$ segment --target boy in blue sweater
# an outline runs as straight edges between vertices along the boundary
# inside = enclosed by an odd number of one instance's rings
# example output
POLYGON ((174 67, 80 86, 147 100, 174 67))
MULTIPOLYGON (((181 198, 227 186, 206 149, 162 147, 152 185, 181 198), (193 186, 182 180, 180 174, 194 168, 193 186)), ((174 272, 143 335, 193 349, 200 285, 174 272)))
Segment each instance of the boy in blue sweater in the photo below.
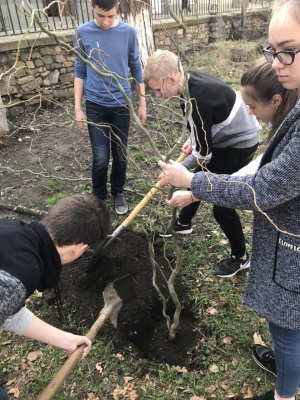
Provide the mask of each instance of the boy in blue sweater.
POLYGON ((88 124, 88 129, 93 152, 92 175, 93 194, 102 200, 107 200, 107 182, 108 168, 111 152, 113 160, 110 178, 111 192, 114 201, 115 209, 118 214, 125 214, 128 210, 128 205, 123 193, 126 178, 127 158, 126 152, 130 120, 130 111, 120 89, 112 78, 111 74, 118 79, 119 84, 130 99, 132 94, 128 78, 129 70, 138 87, 139 99, 138 117, 143 125, 146 121, 146 112, 145 91, 136 30, 132 27, 118 20, 117 15, 119 4, 117 0, 90 0, 94 15, 94 19, 78 27, 74 43, 75 49, 98 70, 110 76, 106 77, 100 75, 90 66, 77 57, 75 61, 75 77, 74 88, 76 121, 80 129, 84 131, 86 118, 82 109, 82 100, 84 89, 86 96, 86 112, 88 124))

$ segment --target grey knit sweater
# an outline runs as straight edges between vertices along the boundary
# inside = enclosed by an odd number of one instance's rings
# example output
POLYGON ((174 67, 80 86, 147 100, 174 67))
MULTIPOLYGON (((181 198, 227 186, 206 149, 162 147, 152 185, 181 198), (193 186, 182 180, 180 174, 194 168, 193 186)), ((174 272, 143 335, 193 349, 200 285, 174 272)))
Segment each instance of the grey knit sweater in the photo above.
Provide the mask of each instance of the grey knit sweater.
POLYGON ((216 177, 208 173, 200 172, 194 175, 191 187, 193 196, 218 205, 236 209, 254 210, 252 257, 248 281, 244 297, 244 304, 254 310, 260 315, 275 324, 291 329, 300 330, 300 161, 300 99, 296 105, 283 122, 267 147, 258 170, 254 175, 238 176, 220 175, 216 177))

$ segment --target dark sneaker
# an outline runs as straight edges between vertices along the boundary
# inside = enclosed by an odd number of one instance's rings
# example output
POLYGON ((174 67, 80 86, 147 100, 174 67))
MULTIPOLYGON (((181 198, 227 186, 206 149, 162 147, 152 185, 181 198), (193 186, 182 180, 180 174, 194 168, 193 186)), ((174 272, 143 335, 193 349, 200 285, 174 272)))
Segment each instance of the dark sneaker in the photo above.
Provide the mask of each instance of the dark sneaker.
MULTIPOLYGON (((180 224, 176 219, 173 229, 174 231, 179 234, 190 234, 193 230, 191 223, 186 225, 180 224)), ((172 237, 172 233, 168 232, 167 231, 167 227, 162 227, 156 232, 158 236, 165 237, 172 237)))
POLYGON ((113 199, 116 213, 120 215, 126 214, 128 211, 128 204, 125 198, 124 197, 123 193, 119 193, 115 196, 113 196, 113 199))
POLYGON ((246 398, 243 400, 274 400, 274 391, 269 391, 269 392, 265 394, 260 396, 256 396, 251 398, 246 398))
POLYGON ((267 347, 262 345, 256 344, 252 346, 252 355, 255 362, 263 369, 268 372, 272 374, 276 377, 276 371, 275 356, 273 351, 267 347))
POLYGON ((232 256, 229 258, 223 261, 215 270, 215 274, 219 277, 224 278, 228 278, 232 277, 237 273, 242 270, 249 268, 250 264, 250 259, 248 253, 247 256, 246 260, 239 259, 234 256, 232 256))

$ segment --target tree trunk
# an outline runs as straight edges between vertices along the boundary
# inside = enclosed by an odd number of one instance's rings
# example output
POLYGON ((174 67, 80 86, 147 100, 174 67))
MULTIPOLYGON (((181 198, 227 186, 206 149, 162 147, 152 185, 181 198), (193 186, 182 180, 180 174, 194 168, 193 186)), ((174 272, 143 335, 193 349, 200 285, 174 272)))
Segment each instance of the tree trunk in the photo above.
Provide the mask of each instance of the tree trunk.
POLYGON ((2 102, 1 93, 0 96, 0 136, 3 136, 8 133, 9 129, 7 118, 7 111, 2 102))
POLYGON ((154 52, 154 42, 152 26, 151 20, 152 12, 150 0, 141 1, 131 0, 120 0, 120 12, 122 21, 131 25, 137 30, 139 42, 140 54, 143 67, 148 59, 148 56, 154 52))

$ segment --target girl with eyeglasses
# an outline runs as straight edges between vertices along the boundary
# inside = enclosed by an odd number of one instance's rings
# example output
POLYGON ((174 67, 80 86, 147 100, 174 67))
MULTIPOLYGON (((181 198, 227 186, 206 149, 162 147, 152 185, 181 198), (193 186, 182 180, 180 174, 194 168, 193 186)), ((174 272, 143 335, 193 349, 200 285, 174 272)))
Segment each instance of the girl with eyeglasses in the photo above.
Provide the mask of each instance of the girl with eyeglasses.
MULTIPOLYGON (((253 236, 251 265, 243 303, 268 321, 274 347, 276 366, 276 382, 275 393, 260 396, 255 399, 294 400, 300 383, 300 164, 299 160, 300 150, 300 99, 277 129, 266 148, 257 171, 244 176, 217 175, 206 172, 191 173, 179 164, 172 161, 168 163, 158 161, 164 173, 160 174, 161 185, 168 183, 176 187, 190 187, 194 197, 225 207, 253 210, 253 236)), ((269 40, 270 48, 264 50, 264 55, 276 72, 278 81, 287 89, 300 89, 300 0, 275 0, 273 12, 269 27, 269 40)), ((170 206, 180 207, 180 195, 175 192, 171 200, 166 201, 170 206)))

